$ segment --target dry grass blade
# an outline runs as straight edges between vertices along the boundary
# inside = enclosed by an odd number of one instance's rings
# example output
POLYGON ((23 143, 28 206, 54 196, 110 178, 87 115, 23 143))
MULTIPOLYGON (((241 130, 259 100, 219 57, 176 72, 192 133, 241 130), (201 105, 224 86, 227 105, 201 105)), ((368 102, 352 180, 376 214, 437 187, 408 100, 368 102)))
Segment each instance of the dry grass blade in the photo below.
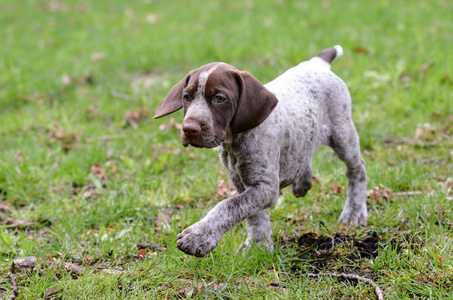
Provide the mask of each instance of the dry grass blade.
POLYGON ((12 273, 8 273, 8 276, 11 282, 12 287, 13 291, 12 295, 9 298, 9 300, 15 300, 19 292, 19 290, 16 279, 12 273))
POLYGON ((375 288, 375 292, 377 296, 378 300, 384 300, 383 296, 382 291, 378 285, 372 280, 364 277, 353 274, 338 273, 320 273, 318 274, 308 273, 308 276, 314 278, 318 278, 321 276, 327 276, 339 278, 351 279, 365 282, 375 288))
POLYGON ((404 196, 408 197, 420 195, 423 195, 423 192, 421 191, 406 191, 404 192, 394 192, 393 195, 398 196, 404 197, 404 196))

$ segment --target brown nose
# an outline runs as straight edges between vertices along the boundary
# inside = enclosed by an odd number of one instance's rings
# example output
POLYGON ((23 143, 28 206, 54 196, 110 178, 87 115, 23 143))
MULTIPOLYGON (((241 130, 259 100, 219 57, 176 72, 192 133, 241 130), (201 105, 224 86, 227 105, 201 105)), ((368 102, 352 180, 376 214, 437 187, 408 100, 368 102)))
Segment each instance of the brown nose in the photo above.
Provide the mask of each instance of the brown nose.
POLYGON ((183 123, 182 128, 186 136, 194 136, 199 134, 201 130, 201 125, 196 122, 192 121, 188 121, 183 123))

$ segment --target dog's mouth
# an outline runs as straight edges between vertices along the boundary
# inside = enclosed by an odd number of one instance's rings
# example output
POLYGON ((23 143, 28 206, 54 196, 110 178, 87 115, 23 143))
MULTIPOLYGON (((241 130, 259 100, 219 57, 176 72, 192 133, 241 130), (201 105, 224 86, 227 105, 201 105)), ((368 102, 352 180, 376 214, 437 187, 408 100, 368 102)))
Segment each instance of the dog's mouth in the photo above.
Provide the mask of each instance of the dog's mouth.
POLYGON ((182 145, 185 147, 191 146, 197 148, 214 148, 220 146, 223 142, 225 138, 225 134, 221 131, 211 130, 206 130, 208 131, 203 131, 198 134, 194 136, 186 135, 182 130, 180 136, 182 145))
POLYGON ((191 143, 189 144, 183 144, 184 147, 188 147, 189 145, 196 148, 210 148, 205 146, 194 144, 196 143, 191 143))
POLYGON ((216 143, 212 143, 201 145, 192 142, 190 143, 183 143, 181 144, 185 147, 188 147, 189 145, 196 148, 214 148, 220 145, 221 143, 222 142, 216 143))
POLYGON ((209 141, 203 140, 196 140, 192 139, 182 138, 181 140, 182 144, 184 147, 188 147, 189 145, 196 148, 214 148, 222 144, 223 140, 223 138, 216 138, 208 140, 209 141))

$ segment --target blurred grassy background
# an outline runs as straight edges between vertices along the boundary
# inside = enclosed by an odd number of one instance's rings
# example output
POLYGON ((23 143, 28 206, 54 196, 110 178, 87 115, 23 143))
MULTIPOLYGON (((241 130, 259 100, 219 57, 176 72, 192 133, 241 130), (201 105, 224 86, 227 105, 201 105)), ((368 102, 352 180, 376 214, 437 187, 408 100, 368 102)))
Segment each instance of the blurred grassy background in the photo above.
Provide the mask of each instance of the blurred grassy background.
MULTIPOLYGON (((213 61, 223 61, 250 72, 264 84, 291 67, 317 54, 322 49, 341 43, 345 51, 344 57, 335 61, 332 68, 349 86, 353 100, 353 115, 368 165, 368 186, 371 195, 379 183, 395 191, 421 191, 425 193, 411 198, 370 199, 370 225, 365 229, 350 231, 336 224, 345 196, 345 192, 333 193, 331 189, 345 184, 344 167, 328 149, 321 149, 314 159, 314 173, 320 182, 302 201, 285 192, 279 205, 271 212, 277 241, 279 229, 292 236, 300 235, 300 228, 331 235, 339 231, 360 235, 369 229, 378 232, 384 242, 402 234, 421 235, 427 242, 440 245, 441 250, 429 247, 428 253, 442 257, 444 269, 436 270, 439 279, 451 278, 451 223, 453 107, 452 102, 453 66, 453 4, 449 1, 270 1, 85 1, 31 0, 15 2, 0 0, 0 201, 7 207, 0 211, 1 233, 0 259, 5 271, 14 259, 31 254, 44 259, 47 254, 77 262, 84 261, 83 255, 110 266, 126 264, 131 271, 118 275, 120 279, 147 287, 150 295, 175 298, 188 283, 179 279, 231 282, 252 276, 257 283, 252 288, 254 295, 317 297, 331 298, 373 294, 365 286, 363 294, 342 285, 331 290, 329 284, 318 282, 314 289, 305 290, 310 281, 291 281, 286 294, 269 290, 266 285, 275 275, 285 277, 293 257, 291 250, 279 249, 275 255, 260 257, 251 262, 244 258, 222 255, 234 251, 246 234, 241 224, 226 236, 209 260, 197 260, 182 255, 174 246, 175 234, 205 214, 218 200, 221 181, 229 183, 215 151, 203 149, 182 149, 174 121, 150 119, 159 102, 173 85, 192 69, 213 61), (135 246, 140 240, 167 246, 170 251, 144 262, 136 263, 135 246), (10 229, 17 219, 33 224, 32 228, 10 229), (318 227, 319 221, 326 223, 326 230, 318 227)), ((383 263, 363 261, 389 290, 385 296, 398 298, 444 295, 445 288, 437 283, 416 285, 422 281, 396 253, 383 263), (388 269, 398 269, 397 276, 388 269)), ((44 296, 47 288, 52 287, 67 295, 99 295, 108 288, 114 298, 123 295, 115 282, 105 281, 99 275, 87 274, 79 282, 66 278, 55 284, 53 275, 37 276, 20 279, 24 298, 44 296), (99 289, 88 289, 94 281, 99 289)), ((250 292, 248 284, 237 284, 221 290, 229 297, 250 292)), ((426 259, 421 246, 412 261, 423 265, 426 259)), ((173 117, 177 124, 182 116, 180 111, 173 117)), ((218 294, 207 294, 196 297, 214 297, 218 294)))

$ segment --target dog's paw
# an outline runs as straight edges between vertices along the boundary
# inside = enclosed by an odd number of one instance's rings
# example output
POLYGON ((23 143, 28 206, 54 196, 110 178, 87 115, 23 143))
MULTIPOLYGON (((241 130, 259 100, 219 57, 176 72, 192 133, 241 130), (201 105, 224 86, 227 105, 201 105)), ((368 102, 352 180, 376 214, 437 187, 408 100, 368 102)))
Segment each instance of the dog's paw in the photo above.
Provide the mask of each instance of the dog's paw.
POLYGON ((366 207, 360 207, 356 209, 353 209, 347 206, 346 206, 341 214, 339 219, 339 223, 343 223, 348 224, 354 226, 367 226, 367 211, 366 207))
POLYGON ((219 233, 215 232, 208 226, 204 226, 204 224, 200 222, 194 224, 188 228, 182 231, 177 237, 177 245, 180 250, 187 254, 192 255, 198 257, 203 257, 216 247, 219 241, 221 236, 219 233))

